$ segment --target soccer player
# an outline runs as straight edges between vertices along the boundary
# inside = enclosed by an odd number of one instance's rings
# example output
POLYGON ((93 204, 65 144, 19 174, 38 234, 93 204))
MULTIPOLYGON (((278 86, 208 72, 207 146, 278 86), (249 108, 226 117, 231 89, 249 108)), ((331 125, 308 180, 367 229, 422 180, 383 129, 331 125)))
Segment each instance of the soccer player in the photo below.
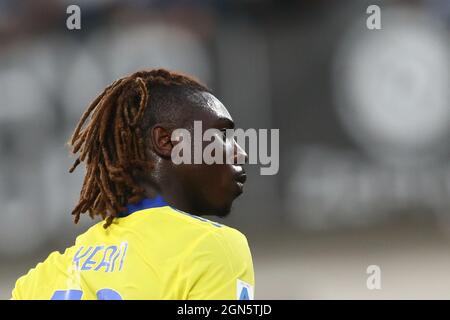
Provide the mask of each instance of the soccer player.
MULTIPOLYGON (((140 71, 116 81, 105 89, 91 104, 84 113, 69 142, 73 153, 78 155, 70 173, 81 163, 85 164, 86 172, 78 203, 72 212, 76 224, 82 214, 87 212, 91 218, 100 216, 102 220, 76 239, 75 244, 63 253, 54 252, 18 280, 12 293, 12 299, 253 299, 254 275, 251 253, 245 236, 237 230, 201 217, 205 215, 226 216, 230 211, 233 200, 241 194, 246 176, 241 164, 173 164, 171 153, 177 142, 170 137, 175 128, 193 129, 195 121, 202 121, 203 130, 213 128, 224 131, 235 126, 226 108, 206 87, 190 77, 162 69, 147 71, 140 71)), ((234 139, 223 139, 223 148, 228 143, 233 144, 233 157, 248 157, 234 139)))

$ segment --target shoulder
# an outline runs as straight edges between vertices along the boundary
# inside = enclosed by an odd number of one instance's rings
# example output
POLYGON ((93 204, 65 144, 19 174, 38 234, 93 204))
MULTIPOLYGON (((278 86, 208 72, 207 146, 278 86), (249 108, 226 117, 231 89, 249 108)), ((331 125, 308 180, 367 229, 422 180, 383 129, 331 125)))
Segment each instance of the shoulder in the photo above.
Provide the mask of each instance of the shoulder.
POLYGON ((199 238, 199 242, 208 242, 212 246, 219 247, 223 246, 230 247, 234 247, 243 245, 247 246, 248 244, 246 236, 241 232, 234 228, 218 222, 171 208, 169 212, 174 219, 192 228, 199 238))
POLYGON ((201 237, 191 244, 185 252, 184 257, 181 261, 180 269, 181 279, 186 279, 185 282, 186 291, 189 299, 235 299, 241 296, 242 286, 246 286, 247 290, 251 290, 251 297, 253 297, 254 275, 252 258, 246 236, 238 230, 224 225, 222 228, 210 229, 203 232, 201 237))
POLYGON ((186 251, 186 260, 189 265, 202 265, 207 268, 218 266, 228 269, 230 273, 237 274, 243 269, 252 268, 252 258, 248 242, 246 237, 243 233, 236 229, 228 226, 223 225, 221 228, 209 229, 203 231, 196 241, 192 242, 190 247, 186 251))
POLYGON ((202 253, 208 252, 209 256, 215 256, 221 259, 232 259, 237 256, 241 259, 246 256, 250 256, 250 252, 248 242, 246 236, 240 231, 234 228, 218 222, 188 213, 170 207, 160 208, 160 214, 155 214, 153 222, 148 219, 149 224, 153 223, 158 226, 158 230, 164 232, 165 238, 170 237, 169 242, 176 242, 180 243, 182 249, 188 256, 195 257, 194 251, 202 253))
POLYGON ((28 271, 28 273, 22 276, 16 281, 15 286, 12 292, 12 299, 46 299, 50 298, 52 288, 58 283, 64 282, 64 274, 66 271, 66 255, 70 248, 62 254, 57 251, 52 252, 44 261, 39 263, 33 268, 28 271))
POLYGON ((250 252, 245 235, 236 229, 221 223, 188 213, 167 206, 138 211, 124 218, 119 218, 105 230, 100 222, 83 234, 77 237, 76 245, 87 243, 108 242, 111 238, 127 240, 131 246, 138 249, 149 256, 164 260, 166 258, 172 261, 174 256, 182 260, 186 257, 195 257, 195 253, 207 252, 210 258, 237 260, 233 257, 249 256, 250 252))

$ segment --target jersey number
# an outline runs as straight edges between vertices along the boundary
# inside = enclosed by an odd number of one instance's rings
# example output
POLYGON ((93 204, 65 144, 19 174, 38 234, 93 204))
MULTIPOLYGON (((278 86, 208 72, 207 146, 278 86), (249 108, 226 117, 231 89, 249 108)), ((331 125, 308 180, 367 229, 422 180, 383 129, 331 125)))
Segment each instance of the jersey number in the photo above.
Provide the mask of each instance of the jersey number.
MULTIPOLYGON (((59 290, 55 291, 51 299, 52 300, 81 300, 83 293, 81 290, 69 289, 71 290, 59 290)), ((98 300, 122 300, 122 298, 119 293, 112 289, 105 288, 97 291, 96 295, 98 300)))

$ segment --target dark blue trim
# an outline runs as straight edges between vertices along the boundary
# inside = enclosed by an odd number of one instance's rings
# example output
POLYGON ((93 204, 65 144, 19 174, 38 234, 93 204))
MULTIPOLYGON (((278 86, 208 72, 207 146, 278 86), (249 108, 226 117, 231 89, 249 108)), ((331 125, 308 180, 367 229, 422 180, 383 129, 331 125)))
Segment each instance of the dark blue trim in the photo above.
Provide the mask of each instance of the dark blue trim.
MULTIPOLYGON (((146 198, 135 204, 129 204, 125 207, 127 207, 127 212, 120 212, 118 216, 120 218, 125 217, 137 211, 153 208, 157 208, 166 206, 170 205, 162 198, 163 197, 159 195, 152 199, 146 198)), ((206 219, 196 215, 191 214, 175 208, 170 207, 178 212, 196 219, 205 222, 209 223, 216 227, 223 227, 223 225, 219 223, 206 219)))
POLYGON ((167 202, 160 195, 155 198, 152 199, 146 198, 135 204, 129 204, 125 207, 127 207, 127 212, 123 212, 119 213, 119 217, 124 217, 129 215, 137 211, 143 210, 146 209, 168 206, 167 202))
POLYGON ((212 221, 196 215, 191 214, 175 208, 174 207, 170 207, 174 210, 180 213, 191 217, 198 220, 209 223, 216 227, 223 227, 223 225, 219 223, 212 221))

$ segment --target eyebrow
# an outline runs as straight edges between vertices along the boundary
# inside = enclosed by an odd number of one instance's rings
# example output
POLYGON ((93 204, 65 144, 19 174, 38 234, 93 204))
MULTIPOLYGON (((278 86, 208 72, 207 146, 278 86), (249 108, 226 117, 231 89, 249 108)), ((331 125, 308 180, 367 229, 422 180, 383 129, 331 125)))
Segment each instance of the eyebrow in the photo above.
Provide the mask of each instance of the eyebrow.
POLYGON ((220 123, 225 123, 225 125, 223 126, 230 127, 234 130, 235 124, 232 120, 228 118, 220 117, 217 122, 217 123, 222 124, 220 123))

